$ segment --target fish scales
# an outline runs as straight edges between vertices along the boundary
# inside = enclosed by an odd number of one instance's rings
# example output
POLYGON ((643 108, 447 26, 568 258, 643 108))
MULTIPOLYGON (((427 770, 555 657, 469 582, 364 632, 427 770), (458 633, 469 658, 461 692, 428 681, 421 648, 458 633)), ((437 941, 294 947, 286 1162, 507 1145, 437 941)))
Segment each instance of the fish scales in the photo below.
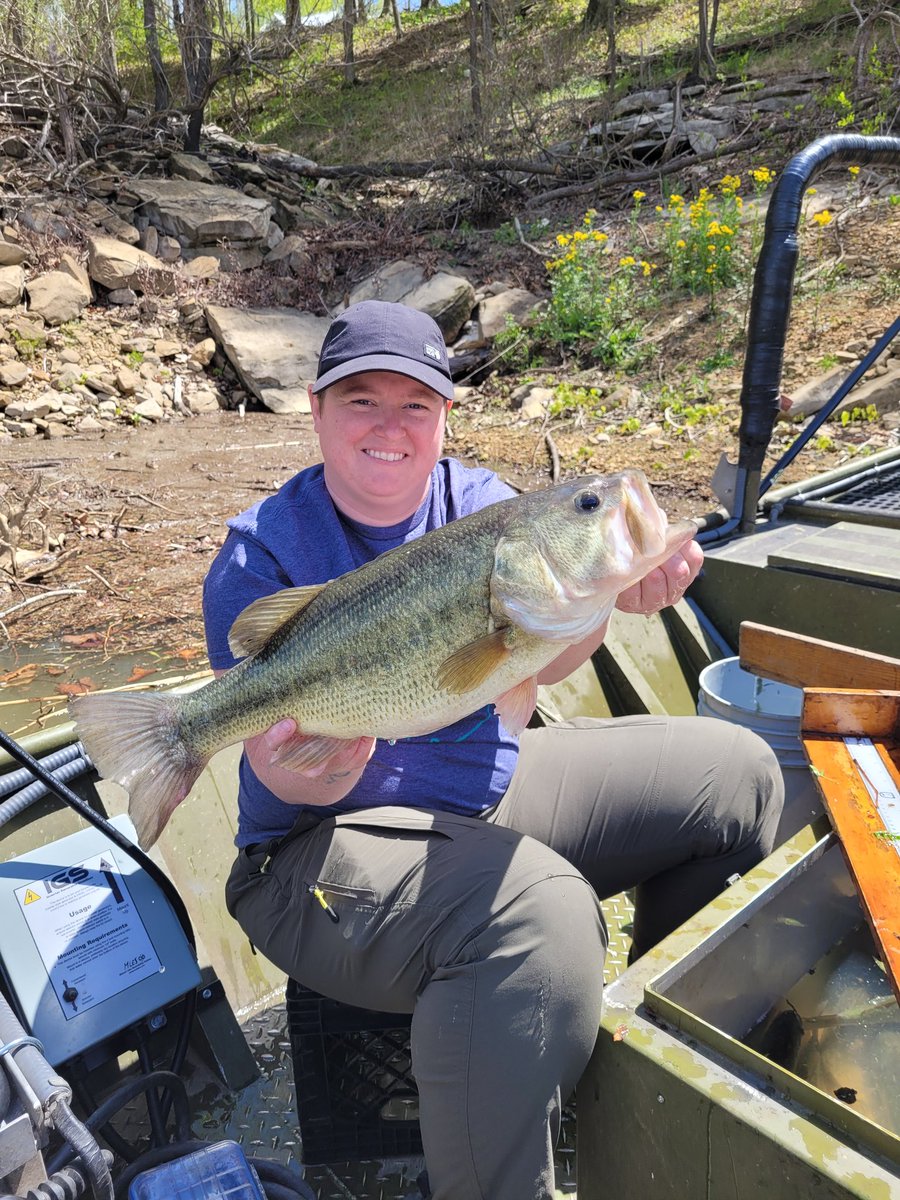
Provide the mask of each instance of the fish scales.
MULTIPOLYGON (((309 607, 288 621, 258 653, 215 682, 217 723, 209 721, 209 697, 197 692, 188 697, 182 724, 183 734, 204 753, 259 731, 261 715, 273 723, 291 715, 304 731, 342 737, 357 736, 360 729, 368 729, 374 737, 401 737, 418 730, 431 711, 441 723, 448 695, 436 682, 440 665, 454 651, 491 631, 490 580, 497 538, 508 523, 502 511, 476 529, 464 529, 458 522, 442 528, 443 538, 416 540, 333 582, 309 607)), ((517 650, 536 654, 541 664, 560 651, 541 639, 522 634, 517 650)), ((456 701, 457 720, 484 704, 467 693, 456 701)), ((503 671, 511 687, 522 670, 519 662, 503 671)), ((496 697, 497 677, 486 691, 496 697)))

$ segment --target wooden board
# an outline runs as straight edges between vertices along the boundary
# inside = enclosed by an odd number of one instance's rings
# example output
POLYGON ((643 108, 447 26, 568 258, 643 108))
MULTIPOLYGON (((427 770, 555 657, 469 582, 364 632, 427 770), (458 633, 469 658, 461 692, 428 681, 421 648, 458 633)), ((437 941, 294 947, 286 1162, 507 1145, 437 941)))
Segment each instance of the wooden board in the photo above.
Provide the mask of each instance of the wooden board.
POLYGON ((828 576, 873 583, 887 587, 900 588, 900 530, 891 528, 845 522, 837 522, 790 547, 768 555, 769 566, 799 570, 828 576))
POLYGON ((891 835, 877 808, 872 783, 853 758, 844 737, 866 737, 872 744, 871 752, 889 776, 894 791, 900 793, 900 740, 897 736, 898 695, 872 695, 848 693, 806 694, 802 722, 802 740, 826 808, 837 835, 896 996, 900 1004, 900 845, 891 835), (875 723, 889 731, 882 737, 870 727, 875 723), (860 728, 872 717, 869 729, 860 728))
POLYGON ((754 674, 798 687, 900 690, 900 659, 874 653, 744 620, 740 627, 740 667, 754 674))

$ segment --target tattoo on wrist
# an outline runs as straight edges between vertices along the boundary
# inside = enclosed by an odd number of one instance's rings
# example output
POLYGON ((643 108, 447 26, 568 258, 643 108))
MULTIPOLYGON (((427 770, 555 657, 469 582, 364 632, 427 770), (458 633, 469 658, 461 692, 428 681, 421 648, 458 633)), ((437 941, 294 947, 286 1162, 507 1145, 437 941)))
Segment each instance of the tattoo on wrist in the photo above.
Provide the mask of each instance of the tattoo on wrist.
POLYGON ((338 771, 330 773, 324 778, 325 785, 333 785, 348 777, 352 773, 348 770, 343 771, 338 771))

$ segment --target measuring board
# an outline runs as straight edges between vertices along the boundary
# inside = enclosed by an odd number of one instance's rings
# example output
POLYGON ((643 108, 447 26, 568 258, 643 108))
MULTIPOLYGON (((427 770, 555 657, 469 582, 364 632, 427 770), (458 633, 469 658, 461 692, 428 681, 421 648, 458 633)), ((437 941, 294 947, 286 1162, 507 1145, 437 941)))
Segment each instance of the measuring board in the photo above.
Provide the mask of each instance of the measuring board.
POLYGON ((900 1003, 900 693, 805 690, 801 737, 826 809, 840 841, 852 877, 896 995, 900 1003))

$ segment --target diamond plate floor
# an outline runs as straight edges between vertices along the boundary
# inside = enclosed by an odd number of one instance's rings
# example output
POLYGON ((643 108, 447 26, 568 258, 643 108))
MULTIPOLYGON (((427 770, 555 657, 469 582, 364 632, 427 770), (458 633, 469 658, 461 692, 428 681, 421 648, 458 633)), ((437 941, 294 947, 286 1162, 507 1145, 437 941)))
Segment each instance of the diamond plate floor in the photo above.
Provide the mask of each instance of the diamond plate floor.
MULTIPOLYGON (((194 1113, 194 1134, 202 1139, 227 1138, 241 1143, 248 1155, 287 1165, 298 1166, 321 1200, 418 1200, 419 1194, 415 1181, 425 1162, 422 1158, 390 1159, 301 1167, 301 1144, 296 1114, 292 1064, 285 1005, 281 1003, 247 1020, 242 1026, 260 1070, 260 1079, 238 1094, 227 1093, 213 1097, 210 1105, 194 1113)), ((626 966, 632 910, 628 897, 620 894, 602 905, 611 937, 604 972, 606 983, 617 977, 626 966)), ((567 1110, 556 1155, 558 1193, 569 1198, 575 1194, 575 1113, 567 1110)))

